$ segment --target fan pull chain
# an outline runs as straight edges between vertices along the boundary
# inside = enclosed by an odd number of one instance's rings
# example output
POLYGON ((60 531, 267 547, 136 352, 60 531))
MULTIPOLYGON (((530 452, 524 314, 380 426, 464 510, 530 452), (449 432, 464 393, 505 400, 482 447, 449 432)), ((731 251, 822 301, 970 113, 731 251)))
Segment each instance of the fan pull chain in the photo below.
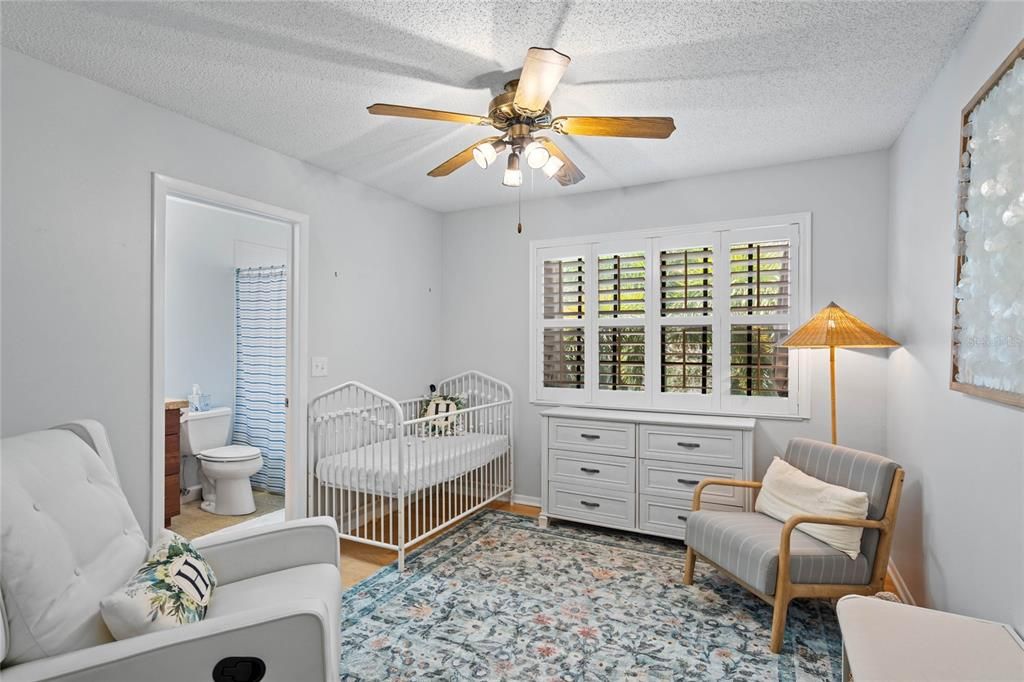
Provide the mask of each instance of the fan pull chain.
POLYGON ((521 234, 523 229, 521 218, 522 194, 522 189, 521 184, 518 190, 518 215, 517 230, 517 234, 521 234))

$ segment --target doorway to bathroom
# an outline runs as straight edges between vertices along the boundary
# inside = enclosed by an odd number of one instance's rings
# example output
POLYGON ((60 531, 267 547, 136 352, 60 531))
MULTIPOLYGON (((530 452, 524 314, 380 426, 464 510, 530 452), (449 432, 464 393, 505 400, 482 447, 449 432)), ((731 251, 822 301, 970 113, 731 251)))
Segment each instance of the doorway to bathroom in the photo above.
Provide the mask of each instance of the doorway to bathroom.
POLYGON ((288 210, 155 174, 153 184, 153 440, 152 533, 166 527, 190 539, 239 526, 267 524, 304 515, 304 452, 306 403, 304 374, 306 217, 288 210))

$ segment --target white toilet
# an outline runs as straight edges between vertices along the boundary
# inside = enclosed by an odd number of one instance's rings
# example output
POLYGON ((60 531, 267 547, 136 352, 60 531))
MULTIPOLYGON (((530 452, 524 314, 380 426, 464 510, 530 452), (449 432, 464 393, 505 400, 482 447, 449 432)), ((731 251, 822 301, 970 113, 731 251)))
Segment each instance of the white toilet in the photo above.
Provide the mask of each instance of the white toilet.
POLYGON ((223 407, 200 412, 183 412, 181 416, 181 451, 183 456, 195 456, 199 462, 203 496, 202 509, 211 513, 223 515, 245 515, 256 511, 249 477, 260 471, 263 465, 262 454, 258 448, 244 445, 227 445, 231 431, 231 408, 223 407))

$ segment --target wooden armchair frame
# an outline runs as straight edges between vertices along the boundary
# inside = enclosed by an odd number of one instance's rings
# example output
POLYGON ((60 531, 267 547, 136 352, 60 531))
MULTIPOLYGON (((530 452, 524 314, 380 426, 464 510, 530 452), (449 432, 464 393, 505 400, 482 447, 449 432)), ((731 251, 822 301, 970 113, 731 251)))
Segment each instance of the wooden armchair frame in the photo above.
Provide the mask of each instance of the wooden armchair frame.
MULTIPOLYGON (((766 594, 748 584, 706 557, 697 553, 692 547, 687 546, 684 583, 691 586, 696 560, 700 558, 731 578, 773 607, 771 650, 777 654, 781 652, 789 603, 795 598, 838 598, 851 594, 871 595, 883 590, 905 472, 899 466, 894 473, 883 519, 877 520, 861 520, 826 516, 802 515, 791 517, 784 525, 780 535, 779 558, 775 594, 766 594), (792 532, 802 523, 826 524, 876 529, 880 532, 869 582, 863 585, 821 583, 793 583, 790 579, 790 549, 792 532)), ((724 479, 705 479, 695 488, 692 510, 699 511, 701 494, 706 487, 714 485, 748 488, 756 491, 762 487, 761 482, 724 479)))

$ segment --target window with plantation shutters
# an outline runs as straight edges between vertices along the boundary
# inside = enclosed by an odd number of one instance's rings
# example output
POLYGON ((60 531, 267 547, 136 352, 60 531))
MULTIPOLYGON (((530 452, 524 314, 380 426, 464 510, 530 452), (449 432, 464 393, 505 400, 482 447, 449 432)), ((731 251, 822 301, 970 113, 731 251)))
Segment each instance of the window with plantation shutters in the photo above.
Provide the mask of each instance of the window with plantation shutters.
POLYGON ((599 318, 632 318, 643 317, 645 312, 645 303, 644 299, 646 272, 646 253, 641 251, 600 255, 598 259, 598 294, 599 318))
POLYGON ((789 350, 780 344, 790 331, 789 320, 791 309, 791 245, 789 240, 775 240, 731 242, 729 246, 730 364, 730 394, 736 396, 771 398, 789 398, 789 350))
POLYGON ((582 319, 584 312, 584 262, 582 257, 556 259, 544 262, 543 283, 543 307, 545 319, 582 319))
POLYGON ((712 245, 706 245, 665 250, 660 252, 661 316, 709 316, 712 312, 713 266, 712 245))
POLYGON ((656 241, 659 264, 660 312, 659 326, 660 360, 660 393, 678 396, 711 396, 715 384, 713 374, 714 331, 711 317, 714 312, 714 244, 716 240, 713 234, 697 234, 684 239, 664 238, 656 241))
POLYGON ((744 220, 686 228, 639 231, 531 244, 531 266, 535 274, 531 297, 531 399, 536 402, 744 415, 807 416, 806 375, 798 355, 781 345, 787 334, 809 316, 806 271, 808 267, 810 215, 798 214, 762 220, 744 220))
POLYGON ((587 331, 585 326, 586 302, 587 253, 585 249, 547 250, 540 264, 540 295, 541 327, 538 332, 540 349, 540 389, 545 397, 551 399, 571 400, 585 390, 587 365, 586 348, 587 331))
POLYGON ((599 392, 629 392, 634 394, 645 391, 646 357, 646 341, 645 337, 647 260, 646 244, 641 243, 620 249, 597 249, 597 294, 598 298, 597 325, 597 388, 599 392))
POLYGON ((598 342, 599 378, 599 386, 600 390, 621 391, 644 391, 645 347, 645 327, 626 326, 624 327, 600 327, 598 342))
POLYGON ((567 389, 584 389, 585 371, 584 329, 580 327, 552 327, 544 329, 543 350, 544 375, 543 382, 545 387, 567 389))

